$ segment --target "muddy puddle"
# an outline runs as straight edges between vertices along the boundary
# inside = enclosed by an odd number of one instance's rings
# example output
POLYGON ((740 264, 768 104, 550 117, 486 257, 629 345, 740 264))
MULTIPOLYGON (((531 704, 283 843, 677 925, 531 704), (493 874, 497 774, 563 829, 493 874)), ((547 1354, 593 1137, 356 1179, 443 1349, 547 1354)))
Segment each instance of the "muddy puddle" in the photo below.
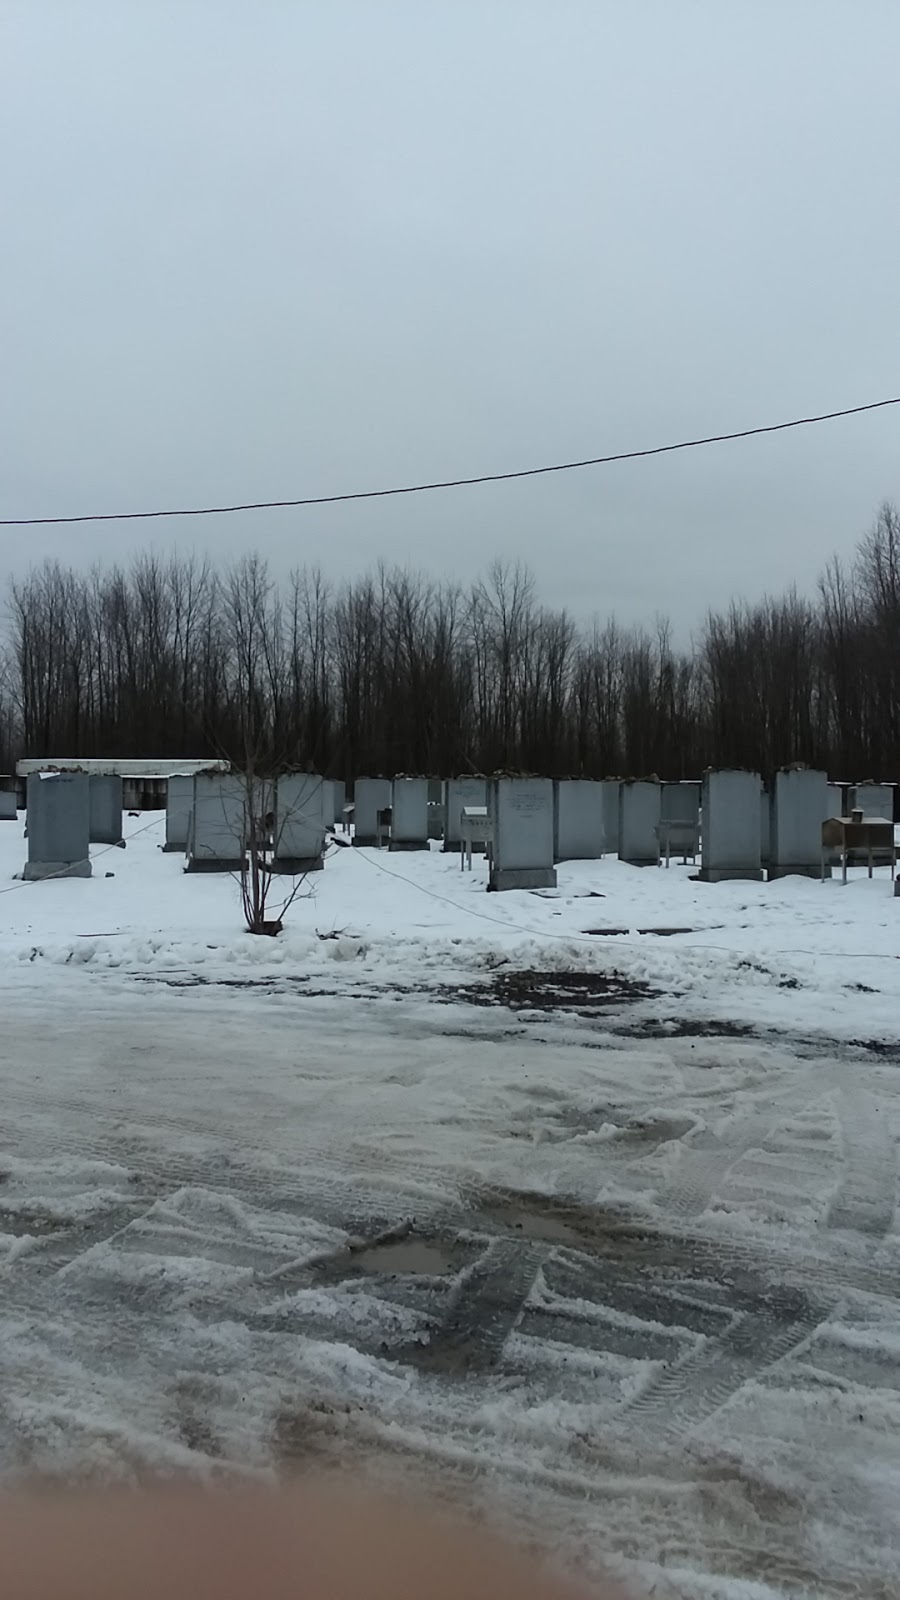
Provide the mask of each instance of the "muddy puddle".
POLYGON ((512 1231, 535 1243, 563 1246, 571 1249, 590 1252, 598 1248, 601 1241, 611 1233, 619 1234, 627 1227, 633 1228, 633 1217, 623 1208, 596 1206, 590 1207, 537 1195, 511 1193, 482 1201, 478 1208, 476 1219, 491 1230, 501 1229, 512 1231))
POLYGON ((351 1248, 323 1263, 321 1269, 322 1275, 333 1281, 366 1276, 439 1278, 454 1276, 472 1259, 473 1251, 467 1244, 453 1237, 440 1238, 435 1235, 411 1232, 402 1236, 377 1239, 368 1244, 351 1248))
POLYGON ((433 1277, 447 1275, 456 1271, 461 1263, 461 1252, 456 1248, 442 1244, 433 1239, 412 1236, 405 1239, 375 1245, 354 1253, 351 1259, 354 1271, 365 1274, 410 1275, 433 1277))

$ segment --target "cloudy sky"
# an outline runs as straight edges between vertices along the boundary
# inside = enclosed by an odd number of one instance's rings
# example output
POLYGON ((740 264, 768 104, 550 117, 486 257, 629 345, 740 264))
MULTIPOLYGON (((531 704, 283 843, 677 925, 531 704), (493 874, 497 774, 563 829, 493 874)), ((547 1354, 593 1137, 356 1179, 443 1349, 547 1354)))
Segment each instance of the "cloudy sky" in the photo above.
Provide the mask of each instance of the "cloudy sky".
MULTIPOLYGON (((401 0, 1 0, 0 13, 2 516, 48 515, 292 497, 512 469, 741 428, 900 394, 899 4, 893 0, 401 0)), ((849 552, 884 498, 900 499, 900 408, 792 433, 549 478, 369 504, 135 525, 0 530, 0 577, 48 554, 83 563, 176 545, 226 558, 255 547, 279 570, 313 561, 339 579, 381 558, 467 578, 496 555, 525 558, 548 602, 633 621, 666 611, 685 634, 709 606, 794 582, 806 589, 831 551, 849 552)))

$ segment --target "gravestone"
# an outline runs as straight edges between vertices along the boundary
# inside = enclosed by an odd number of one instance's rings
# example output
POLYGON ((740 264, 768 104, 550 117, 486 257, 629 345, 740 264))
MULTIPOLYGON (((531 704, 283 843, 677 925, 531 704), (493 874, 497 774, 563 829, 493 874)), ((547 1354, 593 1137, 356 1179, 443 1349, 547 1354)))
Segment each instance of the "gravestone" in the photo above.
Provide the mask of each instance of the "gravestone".
POLYGON ((769 882, 788 875, 800 875, 819 878, 824 870, 830 875, 830 865, 823 868, 822 851, 822 824, 828 816, 828 791, 827 776, 824 772, 804 769, 783 769, 776 774, 771 799, 770 857, 768 871, 769 882))
POLYGON ((893 785, 865 783, 854 786, 852 792, 849 810, 861 809, 865 818, 881 818, 892 822, 894 813, 894 800, 893 785))
POLYGON ((17 821, 17 815, 15 777, 11 776, 0 776, 0 821, 17 821))
POLYGON ((354 785, 354 846, 375 846, 377 841, 377 812, 391 807, 392 791, 391 779, 379 778, 358 778, 354 785))
POLYGON ((618 850, 620 860, 635 866, 656 866, 658 862, 658 842, 656 830, 661 818, 661 784, 651 781, 625 781, 620 785, 619 800, 618 850))
POLYGON ((554 825, 553 781, 545 778, 501 778, 489 780, 487 792, 489 819, 492 825, 492 857, 488 888, 494 890, 548 888, 557 886, 557 876, 553 865, 554 825))
POLYGON ((605 845, 603 814, 602 786, 598 781, 568 779, 554 782, 554 856, 556 860, 597 859, 603 856, 605 845))
POLYGON ((323 803, 326 826, 329 830, 333 828, 334 824, 335 796, 334 781, 323 777, 323 803))
MULTIPOLYGON (((443 804, 443 851, 454 851, 460 849, 461 835, 460 819, 463 808, 481 808, 487 805, 487 783, 484 778, 472 777, 457 777, 444 783, 443 804)), ((473 841, 473 851, 484 851, 484 841, 473 841)))
POLYGON ((249 823, 247 781, 238 774, 196 774, 193 779, 193 795, 186 853, 186 870, 193 872, 240 872, 245 860, 245 841, 249 823))
POLYGON ((699 781, 684 781, 680 782, 666 782, 661 785, 661 821, 692 823, 699 830, 701 785, 699 781))
POLYGON ((164 852, 185 852, 187 845, 191 813, 193 804, 194 776, 176 775, 169 777, 167 785, 166 816, 166 828, 164 852))
POLYGON ((392 812, 389 845, 390 851, 415 851, 428 849, 428 778, 394 777, 390 803, 392 812))
POLYGON ((90 843, 117 844, 122 840, 123 782, 121 775, 90 775, 89 779, 90 819, 90 843))
POLYGON ((761 779, 758 773, 735 770, 708 771, 703 780, 702 803, 702 835, 700 880, 708 882, 736 880, 761 881, 761 779))
POLYGON ((617 852, 619 836, 619 801, 621 782, 616 779, 607 779, 601 781, 602 801, 602 813, 605 847, 606 852, 617 852))
MULTIPOLYGON (((828 784, 827 789, 827 800, 826 819, 839 819, 845 815, 846 795, 844 787, 839 784, 828 784)), ((822 859, 827 867, 841 861, 841 849, 822 845, 822 859)))
POLYGON ((23 876, 30 881, 54 877, 91 877, 92 868, 89 857, 90 835, 90 789, 87 775, 80 773, 34 774, 27 776, 27 815, 28 859, 23 876))
POLYGON ((661 827, 658 835, 661 856, 665 856, 667 867, 671 855, 680 856, 686 862, 688 855, 695 859, 700 847, 700 807, 701 785, 699 781, 686 780, 681 782, 663 783, 661 787, 661 827))
POLYGON ((762 867, 768 868, 771 857, 771 813, 772 797, 764 785, 760 791, 760 863, 762 867))
POLYGON ((327 829, 332 825, 333 795, 330 783, 314 773, 293 773, 279 776, 275 785, 274 801, 272 871, 295 875, 323 869, 323 855, 327 829))

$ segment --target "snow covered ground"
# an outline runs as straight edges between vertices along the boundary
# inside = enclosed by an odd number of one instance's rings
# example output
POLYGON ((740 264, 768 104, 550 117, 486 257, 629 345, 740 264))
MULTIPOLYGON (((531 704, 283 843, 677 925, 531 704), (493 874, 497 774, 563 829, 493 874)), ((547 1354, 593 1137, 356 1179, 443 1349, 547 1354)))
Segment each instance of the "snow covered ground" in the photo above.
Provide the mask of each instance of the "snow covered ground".
POLYGON ((0 1149, 0 1465, 7 1474, 130 1476, 184 1470, 211 1476, 345 1465, 454 1497, 533 1533, 588 1572, 602 1559, 657 1596, 896 1595, 900 1576, 900 1244, 895 1221, 895 1153, 900 1111, 900 908, 884 869, 850 882, 700 885, 682 868, 639 871, 609 860, 560 866, 558 893, 485 895, 483 863, 462 875, 455 857, 336 850, 276 942, 242 933, 237 886, 227 878, 183 875, 179 857, 161 854, 162 817, 128 818, 128 849, 97 851, 92 880, 15 883, 25 855, 20 826, 0 824, 0 983, 3 1110, 0 1149))

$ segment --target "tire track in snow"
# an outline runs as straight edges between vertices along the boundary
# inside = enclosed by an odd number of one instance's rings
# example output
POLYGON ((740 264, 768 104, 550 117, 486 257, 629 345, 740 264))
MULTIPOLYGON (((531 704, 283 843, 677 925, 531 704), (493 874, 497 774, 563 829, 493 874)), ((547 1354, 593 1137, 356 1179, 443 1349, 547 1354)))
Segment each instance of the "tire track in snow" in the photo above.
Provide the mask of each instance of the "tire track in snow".
POLYGON ((489 1370, 497 1365, 508 1337, 518 1323, 540 1267, 547 1254, 547 1249, 505 1238, 493 1238, 484 1253, 465 1275, 441 1326, 427 1344, 408 1348, 402 1357, 423 1369, 444 1374, 460 1374, 489 1370))
POLYGON ((729 1328, 717 1339, 711 1340, 664 1373, 625 1410, 629 1418, 636 1416, 664 1432, 678 1434, 695 1429, 727 1404, 749 1381, 760 1381, 768 1370, 802 1345, 828 1313, 796 1290, 782 1289, 771 1293, 770 1304, 755 1311, 737 1313, 729 1328))
MULTIPOLYGON (((65 1121, 40 1130, 41 1160, 62 1155, 134 1167, 143 1187, 153 1190, 157 1198, 183 1187, 202 1187, 228 1194, 238 1190, 241 1198, 270 1210, 299 1204, 341 1213, 342 1225, 351 1231, 371 1216, 382 1221, 397 1221, 411 1216, 433 1227, 451 1216, 458 1222, 467 1212, 458 1197, 459 1178, 438 1165, 374 1154, 367 1173, 364 1162, 354 1163, 352 1139, 372 1141, 371 1123, 346 1130, 332 1144, 299 1137, 295 1149, 274 1151, 271 1145, 231 1130, 216 1130, 192 1117, 155 1116, 145 1112, 132 1115, 119 1108, 113 1114, 85 1106, 84 1100, 56 1098, 39 1103, 48 1113, 66 1111, 65 1121), (165 1134, 202 1137, 207 1148, 178 1154, 165 1147, 165 1134)), ((15 1149, 24 1143, 20 1131, 15 1149)))
POLYGON ((723 1134, 701 1135, 693 1141, 684 1141, 681 1167, 660 1193, 660 1203, 669 1213, 682 1218, 696 1217, 702 1214, 716 1196, 732 1168, 753 1149, 763 1148, 767 1140, 787 1117, 793 1118, 810 1109, 817 1101, 810 1076, 806 1073, 801 1083, 776 1100, 769 1112, 752 1111, 726 1127, 723 1134))
POLYGON ((827 1225, 830 1229, 850 1230, 882 1237, 890 1228, 894 1217, 896 1180, 896 1147, 886 1116, 871 1093, 861 1087, 843 1087, 834 1098, 840 1122, 844 1161, 841 1180, 828 1212, 827 1225))
MULTIPOLYGON (((292 1149, 278 1148, 260 1138, 252 1139, 241 1124, 218 1128, 193 1109, 177 1115, 118 1105, 111 1111, 106 1103, 90 1104, 84 1097, 42 1096, 12 1087, 9 1096, 28 1112, 67 1113, 66 1118, 40 1130, 41 1155, 62 1154, 141 1166, 149 1175, 188 1182, 200 1172, 218 1171, 220 1179, 232 1178, 244 1184, 267 1180, 267 1192, 282 1193, 290 1170, 320 1166, 311 1182, 287 1183, 288 1193, 306 1192, 314 1184, 343 1188, 346 1207, 349 1168, 354 1175, 350 1196, 358 1210, 361 1193, 366 1199, 378 1198, 380 1180, 385 1184, 381 1199, 390 1192, 405 1193, 415 1199, 422 1185, 422 1203, 427 1206, 429 1189, 454 1190, 480 1182, 476 1174, 465 1176, 460 1167, 408 1158, 408 1154, 380 1150, 373 1143, 373 1122, 342 1123, 340 1134, 329 1140, 312 1140, 300 1132, 292 1149), (168 1133, 202 1140, 207 1149, 180 1154, 171 1151, 160 1136, 168 1133), (369 1182, 369 1190, 360 1190, 356 1175, 369 1182), (395 1184, 395 1173, 406 1186, 395 1184)), ((284 1129, 285 1113, 272 1115, 272 1128, 284 1129)), ((18 1151, 24 1142, 20 1130, 11 1148, 18 1151)))

